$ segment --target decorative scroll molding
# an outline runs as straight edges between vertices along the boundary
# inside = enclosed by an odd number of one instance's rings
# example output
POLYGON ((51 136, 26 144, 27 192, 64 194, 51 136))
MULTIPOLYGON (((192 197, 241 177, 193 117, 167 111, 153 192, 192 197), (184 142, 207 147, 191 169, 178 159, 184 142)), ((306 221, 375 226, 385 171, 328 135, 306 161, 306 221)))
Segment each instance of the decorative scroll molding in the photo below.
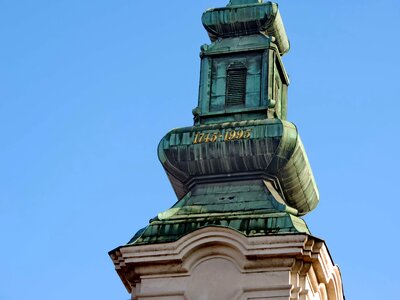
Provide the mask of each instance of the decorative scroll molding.
POLYGON ((125 247, 113 252, 112 258, 119 274, 127 289, 133 295, 131 299, 196 300, 189 297, 198 294, 203 285, 210 285, 207 290, 219 294, 222 299, 229 290, 220 290, 220 285, 226 289, 230 289, 229 299, 245 300, 254 298, 259 299, 276 299, 273 297, 287 297, 291 300, 300 299, 343 300, 342 284, 339 269, 334 265, 324 242, 314 237, 305 234, 255 237, 248 238, 237 232, 230 229, 218 227, 208 227, 192 233, 173 243, 125 247), (196 279, 196 285, 191 281, 196 279))

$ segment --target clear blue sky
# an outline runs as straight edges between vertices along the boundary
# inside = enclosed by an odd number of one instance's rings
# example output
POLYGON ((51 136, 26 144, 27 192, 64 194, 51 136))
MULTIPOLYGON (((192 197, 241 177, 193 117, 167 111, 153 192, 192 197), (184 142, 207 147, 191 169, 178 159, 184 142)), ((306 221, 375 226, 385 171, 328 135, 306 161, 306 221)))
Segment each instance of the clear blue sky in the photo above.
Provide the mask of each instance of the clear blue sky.
MULTIPOLYGON (((0 0, 0 258, 0 300, 12 300, 25 297, 33 300, 108 299, 129 299, 106 252, 125 243, 157 213, 170 207, 177 200, 157 158, 156 147, 163 135, 171 128, 192 125, 191 109, 196 106, 199 74, 199 46, 209 41, 200 21, 201 14, 206 8, 224 6, 229 0, 180 1, 86 0, 0 0)), ((400 4, 399 0, 363 1, 297 1, 281 0, 280 7, 292 47, 284 61, 292 82, 289 91, 289 120, 297 125, 308 153, 321 194, 321 204, 305 218, 313 234, 325 240, 335 261, 341 267, 347 300, 394 299, 399 280, 399 201, 399 130, 400 4)))

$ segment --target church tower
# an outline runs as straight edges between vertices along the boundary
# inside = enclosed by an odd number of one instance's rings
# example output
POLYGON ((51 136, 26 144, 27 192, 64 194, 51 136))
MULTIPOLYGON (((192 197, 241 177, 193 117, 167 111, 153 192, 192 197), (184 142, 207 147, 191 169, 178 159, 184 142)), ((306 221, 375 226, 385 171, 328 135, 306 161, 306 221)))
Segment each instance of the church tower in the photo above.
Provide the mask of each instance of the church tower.
POLYGON ((179 201, 168 210, 157 215, 146 227, 138 231, 128 243, 110 252, 117 271, 133 300, 267 300, 319 299, 344 300, 340 272, 332 261, 324 241, 312 236, 302 217, 316 207, 319 201, 319 194, 306 153, 295 125, 287 120, 287 93, 289 82, 281 57, 289 51, 289 43, 277 4, 260 0, 231 0, 226 7, 208 10, 203 14, 202 21, 212 43, 201 47, 201 63, 198 105, 193 109, 194 126, 175 129, 166 134, 158 145, 158 155, 179 201))

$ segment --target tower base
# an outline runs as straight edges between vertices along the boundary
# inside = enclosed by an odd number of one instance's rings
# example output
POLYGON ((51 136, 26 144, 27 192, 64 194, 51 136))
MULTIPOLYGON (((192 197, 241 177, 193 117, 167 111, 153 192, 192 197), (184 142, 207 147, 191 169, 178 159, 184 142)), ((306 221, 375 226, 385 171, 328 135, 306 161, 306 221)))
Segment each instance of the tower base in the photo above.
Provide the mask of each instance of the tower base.
POLYGON ((133 300, 282 300, 344 300, 340 271, 333 263, 326 246, 322 240, 306 234, 297 234, 253 237, 247 237, 232 229, 221 227, 207 227, 195 231, 174 242, 168 243, 121 247, 109 253, 118 273, 133 300))

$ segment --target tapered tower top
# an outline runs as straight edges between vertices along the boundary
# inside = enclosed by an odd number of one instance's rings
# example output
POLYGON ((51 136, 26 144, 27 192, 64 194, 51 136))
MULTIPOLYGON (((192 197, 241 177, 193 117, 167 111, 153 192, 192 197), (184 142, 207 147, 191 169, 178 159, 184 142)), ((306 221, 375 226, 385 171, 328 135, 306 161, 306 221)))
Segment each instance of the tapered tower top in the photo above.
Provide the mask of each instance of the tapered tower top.
POLYGON ((289 80, 282 61, 281 56, 289 50, 289 41, 276 3, 251 0, 231 0, 226 7, 210 9, 203 13, 202 22, 210 37, 211 43, 201 47, 201 63, 198 104, 194 111, 194 126, 174 129, 166 134, 159 144, 158 155, 179 201, 170 209, 159 214, 151 220, 149 225, 135 235, 127 245, 137 245, 172 242, 200 228, 211 226, 222 226, 233 229, 248 236, 254 236, 299 233, 309 233, 307 226, 300 217, 314 209, 318 204, 319 196, 312 172, 296 126, 287 120, 287 95, 289 80))
POLYGON ((128 243, 109 253, 123 282, 134 299, 268 299, 319 299, 342 300, 340 273, 334 268, 328 253, 322 242, 312 236, 302 217, 314 209, 319 203, 319 194, 306 153, 296 126, 287 119, 287 95, 289 80, 281 58, 289 49, 289 43, 277 4, 260 0, 230 0, 228 6, 206 10, 201 20, 212 42, 201 47, 201 63, 198 104, 193 110, 194 126, 173 129, 164 136, 158 145, 158 156, 176 194, 178 201, 169 209, 152 218, 147 226, 137 232, 128 243))
POLYGON ((220 38, 226 38, 242 36, 247 36, 257 34, 262 34, 266 36, 273 37, 274 41, 278 48, 281 55, 287 53, 290 47, 289 42, 283 22, 276 3, 251 0, 232 0, 226 7, 211 9, 207 10, 203 15, 202 21, 205 28, 207 30, 211 40, 213 42, 220 38))

